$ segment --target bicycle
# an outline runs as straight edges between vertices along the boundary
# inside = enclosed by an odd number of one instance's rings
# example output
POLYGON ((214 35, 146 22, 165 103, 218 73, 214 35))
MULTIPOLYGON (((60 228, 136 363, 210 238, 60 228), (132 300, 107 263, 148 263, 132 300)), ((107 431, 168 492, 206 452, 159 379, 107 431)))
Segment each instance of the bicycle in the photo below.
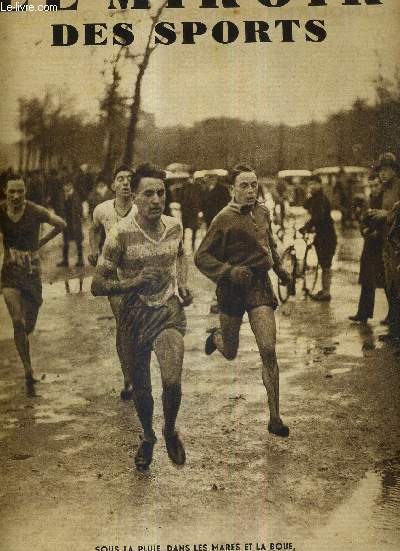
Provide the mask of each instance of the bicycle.
POLYGON ((285 250, 281 258, 282 264, 292 277, 292 281, 289 285, 285 285, 278 280, 278 295, 282 303, 286 302, 290 296, 296 296, 296 280, 301 278, 303 282, 302 289, 305 297, 311 296, 317 284, 319 272, 319 265, 314 244, 314 238, 312 234, 308 233, 303 234, 295 227, 293 233, 293 241, 285 250), (305 244, 304 254, 302 259, 298 259, 295 242, 299 239, 303 240, 305 244))

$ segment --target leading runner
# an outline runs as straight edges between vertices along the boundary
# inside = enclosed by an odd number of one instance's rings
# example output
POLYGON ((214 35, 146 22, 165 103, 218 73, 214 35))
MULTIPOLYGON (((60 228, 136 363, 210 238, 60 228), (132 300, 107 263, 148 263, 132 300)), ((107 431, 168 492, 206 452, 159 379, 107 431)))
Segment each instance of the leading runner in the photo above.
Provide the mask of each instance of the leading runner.
POLYGON ((151 350, 155 351, 159 364, 163 388, 162 399, 165 422, 163 432, 169 457, 177 465, 185 464, 186 457, 184 446, 176 430, 175 425, 181 402, 181 379, 184 350, 183 336, 186 330, 186 320, 183 307, 191 303, 191 296, 186 286, 187 270, 183 247, 183 234, 182 227, 177 219, 163 215, 165 204, 165 173, 152 165, 146 164, 138 167, 133 177, 131 185, 138 211, 135 215, 123 219, 111 229, 104 245, 103 252, 92 283, 92 293, 96 296, 102 295, 113 296, 123 295, 118 320, 118 328, 124 363, 128 367, 133 390, 133 400, 143 431, 140 444, 135 456, 135 463, 138 470, 146 470, 151 464, 156 437, 153 428, 153 402, 150 369, 151 350))

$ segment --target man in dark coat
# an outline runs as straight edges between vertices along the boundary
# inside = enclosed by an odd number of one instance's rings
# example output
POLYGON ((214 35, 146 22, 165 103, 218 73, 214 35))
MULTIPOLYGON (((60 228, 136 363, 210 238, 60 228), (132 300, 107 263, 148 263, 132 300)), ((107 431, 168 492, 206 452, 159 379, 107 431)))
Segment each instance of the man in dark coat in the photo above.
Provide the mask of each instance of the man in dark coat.
POLYGON ((389 303, 389 331, 387 335, 382 335, 379 340, 386 341, 400 341, 400 301, 396 288, 398 276, 397 263, 397 251, 392 242, 388 238, 391 220, 389 217, 394 206, 400 199, 400 177, 399 179, 400 167, 395 157, 391 152, 380 155, 378 164, 375 169, 379 173, 379 178, 382 183, 383 190, 382 209, 372 209, 370 213, 371 219, 381 226, 384 240, 383 249, 383 258, 385 270, 385 282, 389 303))
POLYGON ((91 221, 93 218, 93 213, 96 207, 103 202, 114 198, 114 194, 108 186, 104 176, 100 174, 97 179, 94 189, 90 192, 87 200, 89 208, 89 214, 91 221))
MULTIPOLYGON (((369 319, 373 317, 375 298, 375 292, 376 288, 384 288, 384 267, 382 255, 383 243, 383 239, 382 230, 373 223, 369 216, 369 211, 368 209, 361 221, 360 229, 364 239, 364 243, 360 263, 359 283, 361 284, 361 290, 358 308, 356 315, 348 317, 352 321, 364 323, 369 319)), ((382 209, 383 192, 381 183, 379 179, 375 178, 370 183, 371 195, 370 193, 369 209, 382 209)))
MULTIPOLYGON (((400 201, 398 201, 388 215, 388 241, 390 244, 392 252, 392 271, 393 269, 392 280, 393 287, 392 290, 392 306, 393 310, 390 313, 389 320, 392 320, 392 328, 395 329, 400 327, 400 201)), ((397 345, 396 357, 400 357, 400 337, 393 342, 397 345)))
MULTIPOLYGON (((203 206, 202 207, 203 217, 208 229, 210 227, 211 223, 217 214, 230 202, 231 196, 229 189, 221 182, 220 177, 216 174, 208 173, 204 179, 204 193, 202 199, 203 206)), ((219 308, 215 297, 210 306, 210 314, 218 314, 219 308)))
POLYGON ((187 228, 191 229, 192 235, 192 249, 194 253, 197 231, 199 223, 198 217, 202 209, 202 187, 191 180, 185 183, 183 190, 181 207, 182 215, 182 223, 184 231, 187 228))
POLYGON ((311 297, 318 301, 331 301, 331 296, 330 291, 331 287, 332 273, 331 267, 336 248, 337 240, 334 224, 331 214, 331 206, 329 201, 322 189, 321 177, 317 175, 310 178, 311 196, 306 201, 304 205, 305 209, 309 211, 310 219, 300 231, 304 233, 307 232, 315 232, 314 244, 316 251, 319 263, 322 269, 322 289, 311 297))
POLYGON ((58 214, 62 211, 63 201, 63 183, 61 175, 61 171, 57 171, 56 169, 50 169, 49 173, 48 173, 46 186, 47 190, 47 198, 49 206, 58 214))
POLYGON ((203 200, 203 206, 202 210, 207 227, 209 227, 213 219, 229 202, 231 198, 228 188, 219 181, 219 176, 214 174, 210 174, 205 177, 206 182, 205 183, 206 191, 203 200))
POLYGON ((45 206, 47 202, 46 200, 47 192, 45 183, 42 172, 37 169, 30 172, 27 176, 27 190, 26 195, 27 199, 41 206, 45 206))
POLYGON ((80 196, 81 202, 86 201, 88 197, 90 192, 92 191, 94 182, 93 178, 93 174, 89 170, 88 164, 82 164, 79 168, 77 176, 75 182, 75 191, 80 196))
POLYGON ((66 228, 63 232, 63 238, 64 242, 63 247, 63 260, 56 265, 59 267, 69 267, 69 241, 75 241, 77 249, 78 260, 76 264, 77 267, 84 267, 82 240, 83 242, 82 219, 83 215, 82 208, 82 203, 79 195, 74 189, 71 179, 67 179, 63 187, 64 191, 63 217, 67 224, 66 228))

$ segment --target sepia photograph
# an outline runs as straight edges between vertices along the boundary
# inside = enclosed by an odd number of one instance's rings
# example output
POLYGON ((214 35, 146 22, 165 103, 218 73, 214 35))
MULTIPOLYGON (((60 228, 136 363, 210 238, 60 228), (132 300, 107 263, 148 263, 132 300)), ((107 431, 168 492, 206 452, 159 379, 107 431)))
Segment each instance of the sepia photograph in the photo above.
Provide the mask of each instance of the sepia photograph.
POLYGON ((0 121, 0 551, 398 551, 400 539, 400 2, 389 0, 0 0, 0 71, 3 81, 0 121))

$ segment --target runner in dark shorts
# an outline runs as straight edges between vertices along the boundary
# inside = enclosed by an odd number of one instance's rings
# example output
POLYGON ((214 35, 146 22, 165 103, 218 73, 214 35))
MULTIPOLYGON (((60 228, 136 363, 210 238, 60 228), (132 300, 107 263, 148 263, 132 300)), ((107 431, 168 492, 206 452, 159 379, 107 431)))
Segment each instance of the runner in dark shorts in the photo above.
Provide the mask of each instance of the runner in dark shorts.
POLYGON ((282 421, 279 411, 279 371, 275 349, 276 332, 274 312, 278 304, 267 272, 272 268, 284 283, 290 284, 290 276, 282 267, 271 229, 271 222, 268 209, 257 201, 258 184, 257 177, 252 168, 240 165, 232 171, 231 178, 233 190, 233 199, 214 219, 195 256, 196 265, 202 273, 217 283, 217 296, 220 313, 220 327, 213 330, 206 340, 205 351, 209 356, 217 349, 229 360, 233 360, 237 354, 239 342, 239 334, 243 315, 247 311, 252 330, 255 336, 262 360, 262 376, 268 397, 270 416, 268 431, 283 438, 289 435, 289 429, 282 421))
POLYGON ((26 190, 24 181, 20 178, 15 177, 7 182, 5 191, 6 201, 0 203, 0 231, 3 235, 4 243, 4 258, 1 273, 1 286, 6 305, 13 323, 15 344, 24 367, 26 384, 30 386, 37 382, 32 367, 30 355, 29 335, 34 329, 40 307, 42 303, 42 287, 40 273, 40 266, 39 249, 65 228, 65 222, 60 218, 41 206, 25 199, 26 190), (40 227, 43 222, 55 226, 49 233, 40 239, 40 227))
POLYGON ((181 378, 184 348, 183 337, 187 328, 183 307, 191 302, 191 296, 186 286, 187 270, 182 241, 183 233, 182 227, 176 219, 162 214, 165 206, 165 172, 149 165, 140 165, 132 180, 132 189, 138 210, 136 214, 122 219, 108 233, 92 284, 92 293, 96 296, 114 296, 123 295, 118 316, 118 328, 119 348, 122 353, 124 365, 128 366, 133 392, 133 400, 143 431, 141 441, 135 456, 136 467, 140 470, 146 470, 152 461, 153 449, 156 439, 153 427, 153 402, 150 371, 150 356, 153 349, 159 362, 163 389, 162 399, 165 422, 163 432, 169 457, 175 464, 182 465, 186 459, 184 446, 176 430, 175 425, 181 402, 181 378))

